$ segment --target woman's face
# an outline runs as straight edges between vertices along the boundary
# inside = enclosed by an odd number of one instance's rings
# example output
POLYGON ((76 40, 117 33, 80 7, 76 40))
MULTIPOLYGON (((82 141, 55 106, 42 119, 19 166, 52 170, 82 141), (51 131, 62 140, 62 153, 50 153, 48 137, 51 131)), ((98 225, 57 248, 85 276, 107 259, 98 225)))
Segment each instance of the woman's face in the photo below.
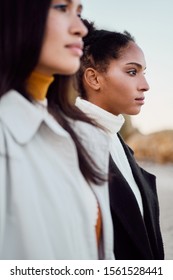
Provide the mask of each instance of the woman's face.
POLYGON ((82 54, 82 50, 83 46, 82 37, 87 34, 87 29, 83 24, 80 18, 82 7, 80 0, 53 0, 49 9, 46 27, 45 35, 40 56, 38 64, 35 70, 39 72, 47 75, 58 74, 62 74, 66 75, 73 74, 77 71, 80 65, 80 58, 82 54))
POLYGON ((100 90, 100 94, 98 95, 99 103, 98 105, 104 109, 115 115, 122 114, 134 115, 139 113, 144 102, 144 92, 150 89, 144 75, 144 71, 146 67, 146 64, 143 52, 134 42, 130 42, 127 48, 124 49, 120 58, 118 59, 112 59, 106 72, 107 73, 99 73, 100 81, 101 85, 100 90))

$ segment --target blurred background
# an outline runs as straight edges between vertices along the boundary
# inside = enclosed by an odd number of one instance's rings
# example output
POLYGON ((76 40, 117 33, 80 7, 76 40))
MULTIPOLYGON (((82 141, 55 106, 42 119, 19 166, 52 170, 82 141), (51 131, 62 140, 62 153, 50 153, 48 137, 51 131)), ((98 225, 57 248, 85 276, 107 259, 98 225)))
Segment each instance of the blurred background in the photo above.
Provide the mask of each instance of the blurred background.
POLYGON ((173 259, 173 174, 173 80, 173 34, 172 30, 173 22, 173 0, 147 0, 143 1, 133 0, 129 1, 123 0, 119 1, 113 0, 81 0, 84 7, 82 16, 87 19, 93 21, 98 28, 104 28, 110 30, 122 31, 127 30, 134 36, 137 44, 141 47, 144 52, 147 64, 146 75, 147 80, 150 86, 150 90, 145 95, 145 103, 139 115, 131 117, 126 116, 126 122, 121 132, 122 135, 130 147, 134 150, 136 159, 139 161, 140 165, 150 172, 155 174, 157 178, 157 185, 160 204, 161 220, 161 225, 166 255, 166 259, 173 259))

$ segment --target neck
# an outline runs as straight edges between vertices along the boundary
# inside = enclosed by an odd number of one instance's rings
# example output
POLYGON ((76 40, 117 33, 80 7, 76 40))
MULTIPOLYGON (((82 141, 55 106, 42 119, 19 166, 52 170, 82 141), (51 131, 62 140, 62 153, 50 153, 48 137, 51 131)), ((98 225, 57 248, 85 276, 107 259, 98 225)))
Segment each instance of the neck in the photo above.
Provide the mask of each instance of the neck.
POLYGON ((27 81, 27 89, 28 93, 32 96, 33 99, 38 100, 44 100, 47 94, 48 89, 51 83, 53 82, 54 78, 53 76, 48 76, 41 74, 37 72, 32 72, 30 76, 27 81))

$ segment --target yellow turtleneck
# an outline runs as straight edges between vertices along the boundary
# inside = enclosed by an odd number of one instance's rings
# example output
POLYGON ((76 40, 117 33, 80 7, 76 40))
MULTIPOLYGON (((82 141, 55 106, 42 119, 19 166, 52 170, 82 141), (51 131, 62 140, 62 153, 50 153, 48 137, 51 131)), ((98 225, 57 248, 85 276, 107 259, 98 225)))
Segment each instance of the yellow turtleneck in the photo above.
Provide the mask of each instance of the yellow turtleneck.
POLYGON ((44 100, 47 94, 48 88, 52 82, 53 82, 54 78, 53 76, 47 76, 37 72, 32 72, 30 76, 27 81, 27 89, 28 93, 32 96, 33 99, 38 100, 44 100))

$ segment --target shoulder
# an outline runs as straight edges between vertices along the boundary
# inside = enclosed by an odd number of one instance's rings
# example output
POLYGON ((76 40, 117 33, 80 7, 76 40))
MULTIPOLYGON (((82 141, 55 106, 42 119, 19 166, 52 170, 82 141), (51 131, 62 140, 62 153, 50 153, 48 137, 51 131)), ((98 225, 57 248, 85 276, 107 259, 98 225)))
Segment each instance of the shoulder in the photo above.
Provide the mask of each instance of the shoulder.
POLYGON ((105 131, 93 125, 83 122, 79 121, 75 121, 73 127, 73 128, 77 134, 83 145, 93 159, 99 164, 101 169, 107 170, 108 166, 109 150, 109 141, 110 141, 109 137, 105 131))
POLYGON ((97 145, 102 145, 106 147, 108 145, 109 139, 108 135, 101 129, 91 124, 80 121, 75 121, 73 127, 76 133, 78 134, 79 138, 81 138, 82 142, 86 143, 86 147, 87 145, 88 147, 93 145, 94 147, 97 143, 97 145))
POLYGON ((95 136, 100 138, 100 137, 106 141, 108 141, 108 137, 109 138, 106 132, 102 129, 96 126, 89 123, 88 123, 81 121, 76 121, 76 125, 77 129, 84 133, 85 134, 89 135, 91 132, 94 133, 95 136))

